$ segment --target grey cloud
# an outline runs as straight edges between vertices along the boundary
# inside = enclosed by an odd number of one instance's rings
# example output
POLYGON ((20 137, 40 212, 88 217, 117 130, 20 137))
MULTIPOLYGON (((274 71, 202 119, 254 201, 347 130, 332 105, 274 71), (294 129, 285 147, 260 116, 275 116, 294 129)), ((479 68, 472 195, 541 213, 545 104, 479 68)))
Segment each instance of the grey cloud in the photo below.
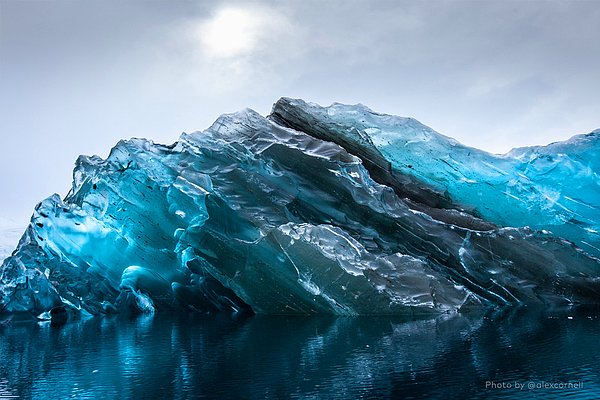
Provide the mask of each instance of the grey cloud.
POLYGON ((174 142, 181 131, 201 130, 208 126, 219 114, 250 106, 265 115, 278 97, 293 96, 324 104, 361 102, 378 111, 415 117, 439 131, 471 145, 500 153, 516 146, 547 143, 600 127, 600 41, 600 8, 595 1, 483 1, 265 1, 259 2, 35 1, 21 2, 0 0, 0 183, 4 189, 0 201, 0 214, 26 219, 36 201, 56 191, 67 192, 73 162, 80 153, 105 155, 119 138, 146 136, 160 142, 174 142), (182 33, 187 26, 209 20, 224 6, 266 9, 270 18, 281 19, 283 23, 251 53, 230 59, 207 58, 198 44, 182 33))

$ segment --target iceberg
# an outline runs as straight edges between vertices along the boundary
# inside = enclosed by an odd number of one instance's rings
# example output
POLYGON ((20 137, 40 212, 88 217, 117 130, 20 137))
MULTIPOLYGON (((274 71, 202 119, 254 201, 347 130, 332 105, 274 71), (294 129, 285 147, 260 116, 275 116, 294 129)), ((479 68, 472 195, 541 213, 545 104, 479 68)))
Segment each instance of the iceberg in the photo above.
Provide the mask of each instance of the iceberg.
POLYGON ((0 313, 42 314, 102 314, 167 310, 191 310, 204 313, 317 314, 356 315, 425 315, 522 304, 555 307, 600 303, 600 228, 599 131, 543 147, 516 149, 502 157, 464 146, 412 119, 379 114, 361 105, 324 107, 282 97, 266 118, 251 110, 223 115, 206 131, 182 135, 173 145, 161 145, 141 138, 118 142, 107 158, 80 156, 74 169, 72 190, 63 198, 56 194, 39 203, 15 251, 4 261, 0 270, 0 313))

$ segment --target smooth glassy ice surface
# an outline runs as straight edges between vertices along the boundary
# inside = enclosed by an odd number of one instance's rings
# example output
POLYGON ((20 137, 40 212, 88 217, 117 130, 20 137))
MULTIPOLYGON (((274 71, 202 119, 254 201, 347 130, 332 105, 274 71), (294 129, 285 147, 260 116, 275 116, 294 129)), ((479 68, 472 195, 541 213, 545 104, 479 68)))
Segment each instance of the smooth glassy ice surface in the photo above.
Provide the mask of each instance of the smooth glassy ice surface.
MULTIPOLYGON (((415 121, 376 114, 361 106, 333 106, 327 109, 282 98, 267 119, 251 110, 221 116, 207 131, 184 135, 170 147, 139 139, 118 142, 107 158, 81 156, 77 161, 71 191, 64 199, 56 194, 39 203, 14 255, 5 260, 0 270, 0 313, 25 313, 42 319, 128 312, 151 313, 159 309, 246 314, 429 315, 486 307, 523 304, 563 307, 598 303, 600 296, 600 265, 591 246, 595 211, 581 211, 586 221, 557 223, 566 211, 555 202, 543 207, 532 199, 520 198, 528 207, 507 205, 498 193, 500 174, 528 154, 576 154, 569 149, 584 142, 582 138, 540 149, 514 151, 512 156, 497 157, 465 147, 423 127, 415 121), (469 170, 475 182, 468 182, 455 170, 469 170), (452 155, 463 167, 449 167, 452 155), (537 226, 520 218, 536 216, 537 226), (399 156, 411 162, 401 167, 399 156), (577 237, 587 229, 592 236, 577 237)), ((580 178, 557 173, 569 163, 559 163, 542 175, 525 171, 532 194, 541 187, 567 186, 590 185, 580 192, 581 207, 594 209, 595 159, 593 134, 580 161, 587 160, 591 173, 580 178)))
POLYGON ((597 257, 600 252, 600 129, 586 135, 575 136, 569 140, 544 146, 517 148, 504 155, 496 155, 463 145, 451 138, 442 135, 414 119, 376 113, 363 105, 353 106, 338 104, 325 108, 299 100, 283 98, 275 105, 273 111, 275 119, 300 129, 319 131, 321 136, 329 135, 332 140, 340 143, 345 140, 356 145, 368 156, 368 150, 375 151, 388 162, 395 173, 412 176, 436 189, 451 200, 474 214, 502 226, 519 227, 528 226, 535 229, 548 230, 575 243, 597 257))

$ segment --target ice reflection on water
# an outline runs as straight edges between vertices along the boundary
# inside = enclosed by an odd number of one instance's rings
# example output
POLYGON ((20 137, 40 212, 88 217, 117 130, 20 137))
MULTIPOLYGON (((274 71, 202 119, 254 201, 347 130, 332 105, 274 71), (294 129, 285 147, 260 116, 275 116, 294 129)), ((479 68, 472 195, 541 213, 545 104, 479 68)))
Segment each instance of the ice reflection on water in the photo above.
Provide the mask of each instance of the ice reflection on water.
POLYGON ((432 398, 600 398, 600 320, 597 312, 549 313, 520 310, 497 315, 447 316, 431 320, 403 321, 391 318, 305 317, 252 317, 235 321, 226 317, 172 316, 160 314, 135 318, 96 318, 69 324, 60 328, 28 323, 4 323, 0 329, 0 398, 15 396, 21 398, 192 398, 432 398), (503 389, 486 387, 486 381, 495 383, 583 382, 583 389, 503 389))

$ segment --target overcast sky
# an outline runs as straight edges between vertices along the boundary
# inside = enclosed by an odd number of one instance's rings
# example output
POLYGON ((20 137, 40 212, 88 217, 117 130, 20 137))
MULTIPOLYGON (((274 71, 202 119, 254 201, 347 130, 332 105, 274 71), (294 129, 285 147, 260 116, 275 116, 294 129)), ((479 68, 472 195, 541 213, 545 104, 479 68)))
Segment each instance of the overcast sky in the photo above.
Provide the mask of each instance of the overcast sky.
POLYGON ((32 1, 0 0, 0 217, 26 221, 36 203, 55 192, 65 195, 70 185, 73 163, 79 154, 97 154, 103 157, 120 138, 145 137, 164 143, 174 143, 180 133, 206 129, 219 114, 249 107, 267 116, 273 103, 281 96, 297 97, 324 105, 335 102, 364 104, 377 111, 412 117, 468 145, 500 153, 517 146, 544 144, 600 128, 600 1, 578 1, 331 1, 241 2, 143 1, 32 1))

